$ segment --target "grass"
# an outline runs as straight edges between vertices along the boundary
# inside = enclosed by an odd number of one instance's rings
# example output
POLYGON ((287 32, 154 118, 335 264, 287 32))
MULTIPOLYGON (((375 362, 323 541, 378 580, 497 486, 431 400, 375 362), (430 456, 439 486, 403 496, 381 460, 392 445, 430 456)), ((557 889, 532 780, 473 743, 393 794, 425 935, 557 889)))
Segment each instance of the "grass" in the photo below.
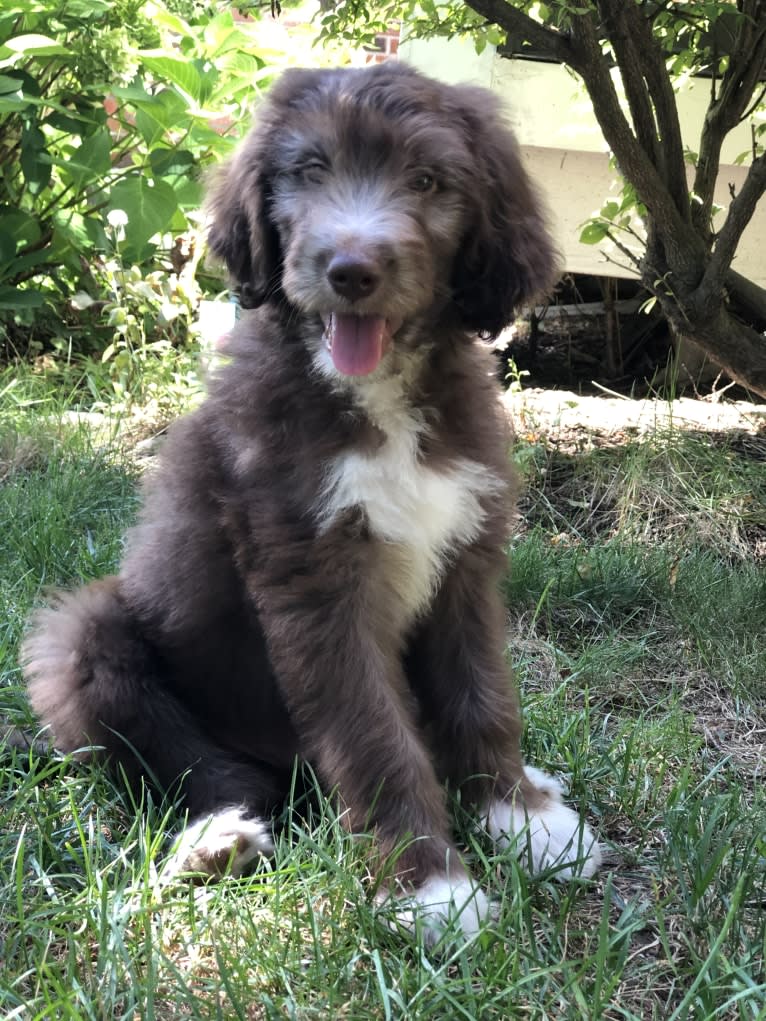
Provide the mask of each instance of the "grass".
MULTIPOLYGON (((766 1017, 766 800, 762 786, 766 691, 766 581, 763 540, 766 533, 766 438, 702 437, 675 432, 624 445, 576 453, 539 442, 520 444, 515 454, 525 479, 524 522, 511 547, 505 592, 511 620, 509 655, 523 691, 528 759, 569 779, 572 800, 588 812, 603 836, 608 861, 595 882, 559 884, 549 875, 530 880, 508 854, 498 856, 459 804, 455 808, 457 830, 471 868, 498 903, 498 918, 467 947, 429 949, 391 929, 391 916, 373 906, 374 886, 366 870, 364 842, 351 839, 325 801, 287 806, 275 858, 246 879, 196 887, 163 876, 168 840, 180 823, 172 806, 149 801, 140 812, 101 769, 0 743, 0 1016, 10 1019, 378 1019, 754 1019, 766 1017)), ((46 585, 70 585, 113 569, 119 559, 122 532, 135 513, 137 476, 132 420, 106 430, 67 413, 83 394, 25 376, 4 396, 0 408, 0 680, 4 721, 14 727, 31 727, 15 656, 24 621, 46 585)))

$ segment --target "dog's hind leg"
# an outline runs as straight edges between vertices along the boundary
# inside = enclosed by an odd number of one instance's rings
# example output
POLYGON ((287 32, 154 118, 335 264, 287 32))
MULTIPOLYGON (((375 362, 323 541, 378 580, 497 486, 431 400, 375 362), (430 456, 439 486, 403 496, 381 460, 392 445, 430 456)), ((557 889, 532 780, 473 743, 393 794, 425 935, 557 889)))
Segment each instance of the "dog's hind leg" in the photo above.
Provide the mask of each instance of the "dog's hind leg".
POLYGON ((22 647, 22 661, 31 703, 42 723, 50 728, 57 749, 85 756, 98 748, 136 790, 144 779, 172 795, 181 794, 192 819, 203 818, 189 829, 174 856, 176 864, 215 874, 227 867, 240 872, 257 854, 269 852, 272 845, 265 826, 255 815, 269 811, 284 798, 286 781, 261 763, 229 751, 208 737, 195 717, 164 683, 160 658, 123 602, 117 578, 106 578, 71 594, 61 595, 53 607, 39 611, 22 647), (208 817, 223 820, 211 828, 208 817), (185 847, 188 861, 179 860, 185 847), (203 829, 210 837, 201 840, 203 829))

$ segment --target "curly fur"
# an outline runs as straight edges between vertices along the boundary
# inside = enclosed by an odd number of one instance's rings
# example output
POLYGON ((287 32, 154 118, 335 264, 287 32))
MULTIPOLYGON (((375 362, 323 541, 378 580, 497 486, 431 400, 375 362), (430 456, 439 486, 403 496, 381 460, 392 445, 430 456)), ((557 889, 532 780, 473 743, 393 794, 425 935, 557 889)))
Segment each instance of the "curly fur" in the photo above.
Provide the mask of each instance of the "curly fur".
MULTIPOLYGON (((273 89, 250 136, 212 185, 210 247, 225 261, 248 310, 227 347, 231 360, 212 382, 206 404, 171 429, 117 577, 94 583, 39 614, 22 653, 32 704, 65 751, 96 744, 135 781, 144 776, 183 796, 192 815, 206 819, 193 830, 194 867, 246 862, 269 845, 256 818, 271 812, 285 796, 296 755, 308 761, 344 804, 349 827, 374 829, 381 859, 413 837, 396 860, 396 880, 441 918, 451 892, 473 891, 452 843, 443 787, 445 780, 477 805, 502 843, 529 823, 533 865, 581 859, 592 872, 599 854, 591 835, 536 772, 525 772, 520 754, 520 713, 505 661, 504 610, 498 594, 513 509, 506 434, 491 357, 475 335, 498 333, 519 305, 550 282, 555 262, 540 208, 494 98, 475 87, 445 87, 405 67, 387 65, 363 70, 287 72, 273 89)), ((473 932, 489 909, 477 893, 463 929, 473 932)))

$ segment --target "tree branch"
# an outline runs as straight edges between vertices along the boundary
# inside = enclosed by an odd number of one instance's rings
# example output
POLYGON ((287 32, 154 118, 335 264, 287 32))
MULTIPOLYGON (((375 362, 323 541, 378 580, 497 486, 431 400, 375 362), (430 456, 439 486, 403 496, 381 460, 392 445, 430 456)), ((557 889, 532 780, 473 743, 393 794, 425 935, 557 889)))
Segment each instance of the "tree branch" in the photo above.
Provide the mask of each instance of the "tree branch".
MULTIPOLYGON (((633 272, 640 272, 641 268, 641 262, 638 256, 619 240, 612 231, 607 230, 606 236, 623 255, 628 259, 631 264, 631 268, 633 272)), ((612 261, 607 254, 602 252, 607 260, 612 261)))
POLYGON ((703 247, 689 229, 688 222, 683 218, 655 166, 634 135, 621 108, 614 83, 603 55, 593 19, 584 15, 572 19, 573 41, 584 58, 579 72, 584 80, 598 121, 605 138, 616 158, 621 172, 633 185, 640 200, 647 208, 663 239, 664 248, 673 253, 672 261, 675 266, 689 268, 682 271, 690 287, 697 283, 704 254, 703 247))
POLYGON ((748 109, 744 111, 741 120, 744 121, 750 117, 761 104, 766 96, 766 85, 764 85, 753 101, 748 109))
POLYGON ((519 36, 544 52, 577 70, 579 61, 578 55, 573 48, 571 38, 560 31, 546 27, 512 6, 507 0, 467 0, 467 5, 491 22, 511 34, 519 36))
POLYGON ((718 103, 713 113, 727 132, 739 123, 753 93, 759 82, 766 58, 766 0, 752 0, 743 6, 728 66, 723 78, 718 103))
POLYGON ((712 234, 711 218, 715 185, 720 167, 720 154, 723 141, 726 133, 718 121, 709 115, 714 103, 712 103, 705 118, 700 138, 700 146, 692 189, 695 197, 692 207, 692 223, 699 236, 708 244, 712 234))
POLYGON ((572 16, 571 35, 567 36, 540 24, 504 0, 466 0, 469 7, 504 30, 521 36, 575 70, 583 79, 605 138, 613 152, 623 173, 633 183, 642 202, 658 220, 667 227, 668 244, 672 246, 674 233, 681 244, 688 243, 689 233, 683 218, 652 161, 637 140, 622 110, 597 34, 592 11, 581 2, 581 12, 572 16))
POLYGON ((720 167, 720 153, 725 136, 745 115, 751 98, 766 67, 766 2, 761 0, 745 4, 740 19, 735 42, 728 67, 724 75, 717 98, 711 98, 703 126, 693 189, 699 201, 694 203, 692 209, 692 222, 698 234, 708 243, 711 236, 711 219, 714 190, 720 167), (761 24, 754 20, 760 18, 761 24))
POLYGON ((692 300, 698 304, 700 313, 704 311, 705 303, 712 301, 720 295, 742 234, 753 216, 757 203, 766 191, 766 153, 753 162, 740 192, 731 202, 725 222, 719 234, 709 263, 692 300))
POLYGON ((20 272, 11 277, 8 282, 14 286, 27 281, 47 272, 58 271, 61 267, 59 262, 54 263, 43 262, 34 265, 26 270, 20 272))
POLYGON ((620 73, 636 135, 640 143, 658 169, 662 166, 658 135, 649 94, 644 79, 643 63, 631 34, 634 26, 628 24, 627 12, 634 6, 618 0, 600 0, 598 5, 606 30, 606 35, 613 49, 620 73))
POLYGON ((624 8, 636 51, 642 61, 644 74, 652 100, 660 141, 659 151, 664 171, 663 178, 679 211, 685 221, 690 221, 690 207, 682 135, 676 99, 666 64, 666 56, 654 35, 651 21, 636 4, 625 4, 624 8))

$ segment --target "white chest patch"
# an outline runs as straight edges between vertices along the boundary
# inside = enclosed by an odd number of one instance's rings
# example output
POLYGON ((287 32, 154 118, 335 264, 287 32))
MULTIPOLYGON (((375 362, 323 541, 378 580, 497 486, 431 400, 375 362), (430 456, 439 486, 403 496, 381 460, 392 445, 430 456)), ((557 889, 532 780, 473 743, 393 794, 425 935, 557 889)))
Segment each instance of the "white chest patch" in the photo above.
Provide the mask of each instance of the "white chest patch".
POLYGON ((397 547, 397 569, 391 582, 400 601, 403 621, 410 621, 428 606, 447 562, 457 548, 477 538, 486 515, 480 498, 502 490, 504 484, 482 464, 462 457, 439 471, 424 465, 419 455, 418 439, 424 428, 415 410, 405 405, 394 379, 365 387, 365 404, 372 418, 386 433, 386 440, 374 454, 347 453, 329 464, 320 512, 320 522, 328 528, 336 516, 352 507, 363 507, 372 532, 378 538, 397 547))

